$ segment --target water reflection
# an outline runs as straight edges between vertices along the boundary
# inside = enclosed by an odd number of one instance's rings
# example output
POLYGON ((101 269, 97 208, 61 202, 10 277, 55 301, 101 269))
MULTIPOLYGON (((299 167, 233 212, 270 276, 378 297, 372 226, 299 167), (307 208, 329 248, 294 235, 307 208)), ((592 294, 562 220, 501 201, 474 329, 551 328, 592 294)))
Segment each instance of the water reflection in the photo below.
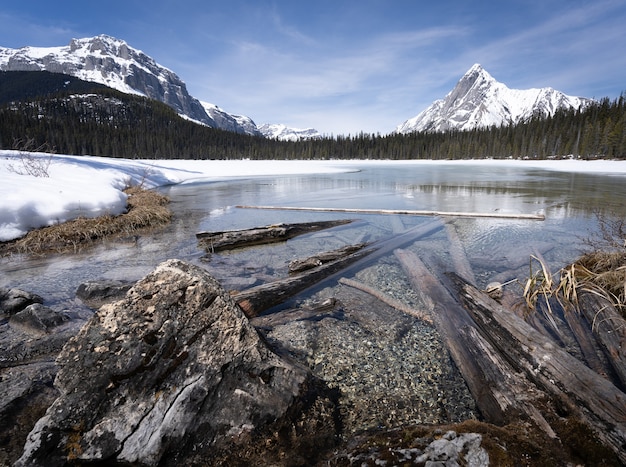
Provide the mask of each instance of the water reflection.
MULTIPOLYGON (((243 180, 188 184, 164 188, 163 192, 170 196, 175 220, 166 229, 126 241, 106 242, 86 252, 74 255, 41 259, 20 257, 5 258, 0 261, 0 286, 23 287, 59 302, 72 300, 75 289, 82 282, 93 279, 137 279, 151 270, 161 261, 175 257, 198 263, 204 252, 198 249, 195 237, 197 231, 234 229, 284 222, 298 222, 356 216, 325 213, 243 210, 232 207, 236 205, 263 205, 387 209, 523 213, 545 212, 545 222, 489 219, 458 219, 453 223, 471 259, 480 270, 492 268, 492 273, 519 266, 518 261, 539 247, 556 268, 575 258, 581 247, 581 237, 592 235, 596 227, 595 212, 621 216, 626 216, 626 194, 622 177, 583 174, 499 166, 389 164, 385 165, 364 165, 361 171, 339 174, 268 177, 243 180)), ((365 225, 371 241, 398 231, 398 219, 389 216, 361 215, 363 222, 354 233, 344 232, 337 243, 358 239, 365 225)), ((300 254, 293 247, 278 246, 270 253, 281 259, 300 254)), ((423 221, 402 216, 401 223, 404 229, 423 221)), ((305 242, 298 242, 297 249, 306 249, 305 242)))

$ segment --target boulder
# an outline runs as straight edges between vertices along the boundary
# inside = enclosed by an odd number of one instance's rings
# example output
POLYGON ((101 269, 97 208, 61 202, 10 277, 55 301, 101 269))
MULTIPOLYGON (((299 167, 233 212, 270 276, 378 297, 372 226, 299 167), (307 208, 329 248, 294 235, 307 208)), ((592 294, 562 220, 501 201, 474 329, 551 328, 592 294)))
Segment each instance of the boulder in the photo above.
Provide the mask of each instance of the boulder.
POLYGON ((15 288, 7 289, 0 288, 0 319, 10 316, 22 310, 28 306, 36 303, 43 304, 43 299, 38 295, 15 288))
POLYGON ((39 303, 35 303, 26 307, 26 308, 12 316, 9 320, 9 325, 13 328, 33 336, 41 336, 49 333, 51 329, 61 325, 69 320, 68 315, 51 309, 39 303))
POLYGON ((310 463, 336 442, 338 430, 335 395, 305 368, 274 354, 223 288, 204 269, 176 260, 170 260, 160 265, 151 273, 132 287, 123 300, 103 306, 64 347, 56 361, 59 368, 55 381, 59 396, 29 434, 23 453, 15 465, 64 465, 70 463, 116 463, 146 465, 233 464, 275 463, 279 465, 310 463))
POLYGON ((90 281, 80 284, 76 292, 76 296, 84 302, 88 306, 95 309, 100 308, 103 304, 112 302, 121 299, 132 286, 132 282, 127 282, 115 280, 103 280, 99 281, 90 281))

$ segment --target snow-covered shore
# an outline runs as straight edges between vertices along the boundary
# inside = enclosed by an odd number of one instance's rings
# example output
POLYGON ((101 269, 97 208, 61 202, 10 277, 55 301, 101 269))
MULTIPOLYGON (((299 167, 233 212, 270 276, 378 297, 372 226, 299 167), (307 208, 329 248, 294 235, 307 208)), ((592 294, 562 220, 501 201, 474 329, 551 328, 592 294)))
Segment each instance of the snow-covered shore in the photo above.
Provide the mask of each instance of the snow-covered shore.
POLYGON ((626 161, 505 161, 485 160, 463 161, 288 161, 253 161, 247 160, 225 161, 203 160, 139 160, 32 153, 22 153, 15 151, 0 151, 0 242, 21 237, 31 229, 66 221, 80 216, 93 217, 105 214, 120 214, 126 210, 126 196, 122 191, 128 186, 140 184, 148 188, 170 184, 278 175, 348 172, 368 166, 387 164, 447 164, 531 166, 551 170, 608 174, 626 176, 626 161), (48 176, 44 177, 26 174, 25 162, 44 169, 48 176))

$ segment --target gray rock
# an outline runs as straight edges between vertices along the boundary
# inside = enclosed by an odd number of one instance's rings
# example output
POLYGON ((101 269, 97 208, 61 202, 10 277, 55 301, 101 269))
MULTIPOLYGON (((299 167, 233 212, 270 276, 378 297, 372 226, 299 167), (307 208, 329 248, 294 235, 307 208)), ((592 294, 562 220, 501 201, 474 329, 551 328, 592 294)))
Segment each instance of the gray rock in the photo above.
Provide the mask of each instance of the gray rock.
POLYGON ((30 305, 36 303, 42 304, 43 300, 41 297, 33 293, 28 292, 15 288, 10 289, 0 289, 0 319, 5 318, 18 312, 30 305))
POLYGON ((467 433, 459 435, 453 431, 449 431, 440 438, 431 442, 426 448, 424 453, 416 459, 416 463, 431 467, 439 466, 452 467, 457 467, 461 465, 472 467, 489 467, 489 456, 485 449, 481 447, 482 435, 475 433, 467 433))
POLYGON ((68 321, 69 317, 65 314, 51 309, 39 303, 36 303, 29 306, 12 316, 9 320, 9 325, 13 328, 34 336, 39 336, 47 334, 51 329, 61 325, 68 321))
POLYGON ((123 300, 103 306, 63 349, 57 360, 59 368, 55 383, 60 395, 31 431, 17 466, 36 465, 64 465, 69 462, 114 462, 153 465, 215 464, 284 462, 305 465, 336 441, 336 402, 323 383, 302 367, 279 357, 270 350, 230 297, 206 271, 178 260, 171 260, 162 264, 132 288, 123 300), (288 448, 293 454, 291 459, 284 457, 288 448))
POLYGON ((110 303, 124 297, 128 290, 132 287, 133 283, 115 280, 102 280, 100 281, 90 281, 80 284, 76 292, 76 296, 82 300, 87 305, 96 309, 106 303, 110 303))

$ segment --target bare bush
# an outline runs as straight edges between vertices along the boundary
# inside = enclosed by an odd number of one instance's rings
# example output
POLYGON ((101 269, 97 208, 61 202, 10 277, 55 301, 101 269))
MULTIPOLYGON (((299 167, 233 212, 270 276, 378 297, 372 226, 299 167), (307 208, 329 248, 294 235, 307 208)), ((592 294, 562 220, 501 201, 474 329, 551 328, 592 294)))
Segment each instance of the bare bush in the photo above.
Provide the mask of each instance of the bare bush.
POLYGON ((27 175, 46 178, 49 177, 49 170, 52 160, 52 153, 54 152, 48 143, 39 146, 35 146, 33 138, 25 139, 14 140, 13 149, 19 151, 19 156, 20 160, 19 164, 9 164, 7 167, 9 171, 21 175, 27 175), (35 155, 36 152, 42 152, 51 153, 47 156, 35 155))

